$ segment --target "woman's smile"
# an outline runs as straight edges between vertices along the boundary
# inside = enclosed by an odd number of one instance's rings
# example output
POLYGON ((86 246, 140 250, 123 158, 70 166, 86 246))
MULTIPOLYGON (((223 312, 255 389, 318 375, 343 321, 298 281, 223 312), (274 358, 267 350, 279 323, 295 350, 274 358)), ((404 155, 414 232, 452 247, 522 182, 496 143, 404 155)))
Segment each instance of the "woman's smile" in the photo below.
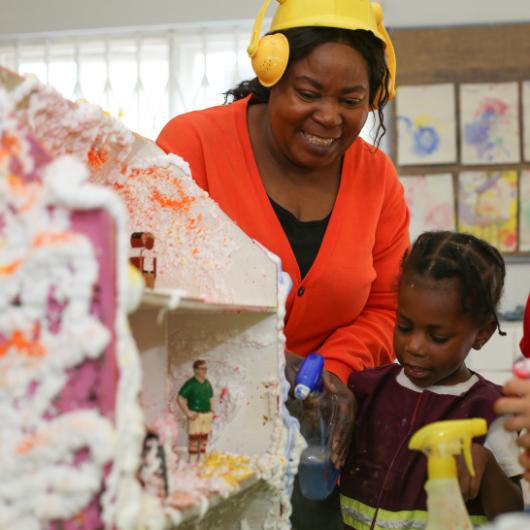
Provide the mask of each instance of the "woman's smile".
POLYGON ((308 143, 314 146, 323 147, 329 147, 339 138, 329 137, 324 137, 312 134, 305 131, 302 131, 303 136, 308 143))

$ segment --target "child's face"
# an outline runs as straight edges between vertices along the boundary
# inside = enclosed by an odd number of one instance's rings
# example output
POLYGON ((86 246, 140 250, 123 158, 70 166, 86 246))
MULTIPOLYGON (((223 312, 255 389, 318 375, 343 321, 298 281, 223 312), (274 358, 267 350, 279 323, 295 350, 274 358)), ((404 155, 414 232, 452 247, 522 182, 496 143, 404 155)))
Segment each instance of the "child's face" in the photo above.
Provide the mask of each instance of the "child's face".
POLYGON ((481 326, 472 320, 470 316, 462 312, 458 279, 432 280, 413 275, 403 278, 398 293, 398 305, 397 320, 394 335, 394 346, 398 360, 404 368, 405 373, 413 383, 421 387, 439 384, 453 385, 468 379, 470 375, 464 361, 471 348, 481 348, 493 331, 490 323, 486 326, 481 326))

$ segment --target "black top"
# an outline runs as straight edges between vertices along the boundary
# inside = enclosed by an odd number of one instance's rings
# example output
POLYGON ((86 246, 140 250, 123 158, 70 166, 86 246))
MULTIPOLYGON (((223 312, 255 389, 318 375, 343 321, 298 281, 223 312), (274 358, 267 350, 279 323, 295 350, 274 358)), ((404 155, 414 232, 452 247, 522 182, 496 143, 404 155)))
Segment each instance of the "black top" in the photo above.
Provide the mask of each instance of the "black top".
POLYGON ((286 235, 296 258, 300 271, 302 280, 311 267, 316 257, 323 239, 331 215, 331 211, 323 220, 305 221, 300 221, 289 211, 285 209, 275 202, 269 197, 271 203, 286 235))

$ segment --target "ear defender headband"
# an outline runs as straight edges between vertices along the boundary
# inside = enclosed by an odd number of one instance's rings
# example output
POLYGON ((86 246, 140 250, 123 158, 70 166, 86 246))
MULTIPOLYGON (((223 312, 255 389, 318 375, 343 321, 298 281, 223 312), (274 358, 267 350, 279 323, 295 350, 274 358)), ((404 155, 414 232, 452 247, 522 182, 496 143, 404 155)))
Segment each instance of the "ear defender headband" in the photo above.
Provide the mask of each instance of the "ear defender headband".
MULTIPOLYGON (((396 59, 393 45, 383 23, 383 11, 381 5, 364 0, 277 0, 279 4, 271 25, 270 32, 299 27, 327 27, 354 30, 366 30, 385 43, 385 56, 390 75, 388 81, 389 100, 395 96, 396 59)), ((285 34, 276 33, 260 38, 261 30, 266 12, 272 0, 265 0, 256 18, 247 52, 259 81, 264 87, 271 87, 279 81, 287 68, 289 56, 289 44, 285 34)), ((373 108, 377 108, 381 97, 378 93, 374 99, 373 108)))

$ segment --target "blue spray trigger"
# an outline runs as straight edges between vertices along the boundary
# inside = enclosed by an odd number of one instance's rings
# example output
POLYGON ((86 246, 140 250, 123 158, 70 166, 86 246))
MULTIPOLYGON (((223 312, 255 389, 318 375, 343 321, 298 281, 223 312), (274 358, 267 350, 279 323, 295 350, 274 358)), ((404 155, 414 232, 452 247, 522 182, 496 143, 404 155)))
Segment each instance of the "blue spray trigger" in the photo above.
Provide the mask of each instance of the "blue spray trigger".
POLYGON ((294 393, 295 399, 304 400, 313 392, 321 392, 323 389, 323 382, 322 375, 324 367, 324 359, 322 355, 318 353, 309 353, 302 363, 296 375, 294 393))

